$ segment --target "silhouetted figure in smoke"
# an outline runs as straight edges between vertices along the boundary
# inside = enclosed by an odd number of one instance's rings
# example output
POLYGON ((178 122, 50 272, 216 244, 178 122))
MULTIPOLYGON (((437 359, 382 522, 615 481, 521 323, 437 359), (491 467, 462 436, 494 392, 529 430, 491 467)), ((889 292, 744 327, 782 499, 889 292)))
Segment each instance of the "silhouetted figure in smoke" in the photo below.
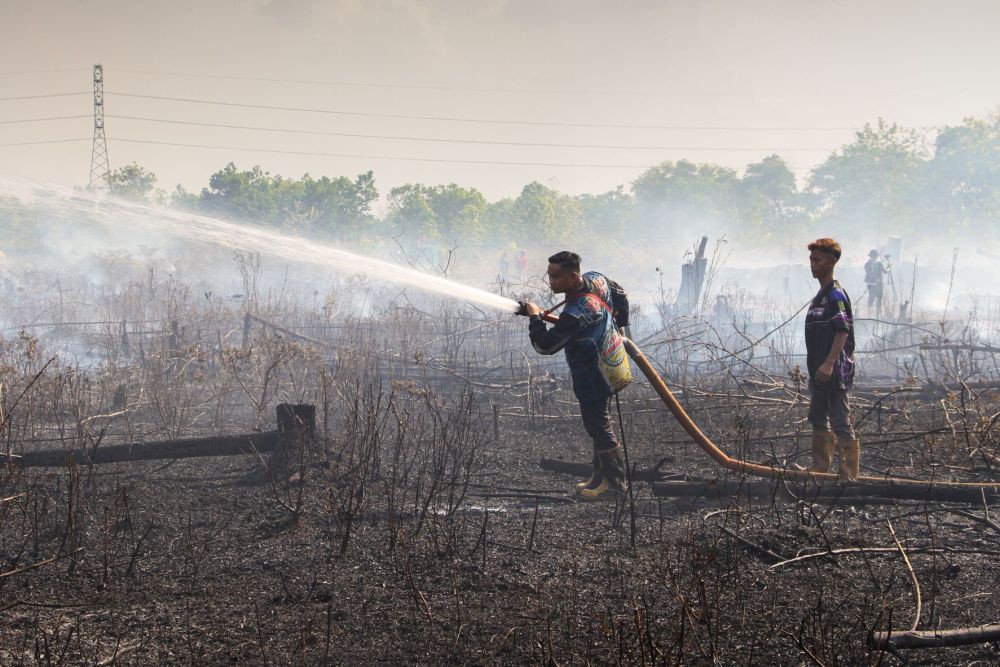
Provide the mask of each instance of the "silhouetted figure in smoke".
POLYGON ((620 285, 597 272, 580 273, 580 257, 575 252, 563 251, 550 257, 547 275, 553 293, 566 295, 563 311, 554 327, 548 329, 536 303, 524 302, 521 314, 530 316, 529 331, 531 342, 538 353, 548 355, 564 350, 571 373, 574 392, 579 402, 583 424, 593 443, 593 473, 589 479, 576 485, 576 492, 585 500, 596 500, 626 492, 628 487, 622 449, 615 434, 609 408, 611 397, 631 380, 631 374, 621 334, 629 335, 629 304, 627 295, 620 285))
POLYGON ((521 249, 515 257, 515 267, 518 272, 520 281, 523 283, 527 281, 528 261, 527 250, 521 249))
POLYGON ((831 238, 821 238, 809 244, 811 273, 820 284, 820 288, 809 307, 805 322, 805 336, 811 396, 808 418, 813 428, 812 447, 813 461, 812 472, 830 472, 835 446, 839 442, 840 467, 839 478, 849 480, 856 480, 859 473, 860 455, 860 443, 856 438, 850 419, 849 393, 854 381, 854 327, 851 303, 846 292, 834 278, 834 269, 841 256, 841 245, 831 238))
POLYGON ((869 260, 864 264, 865 276, 865 281, 867 288, 868 295, 867 302, 868 312, 873 313, 877 316, 882 314, 882 304, 884 289, 884 276, 889 270, 887 266, 880 260, 878 250, 872 249, 869 253, 869 260))

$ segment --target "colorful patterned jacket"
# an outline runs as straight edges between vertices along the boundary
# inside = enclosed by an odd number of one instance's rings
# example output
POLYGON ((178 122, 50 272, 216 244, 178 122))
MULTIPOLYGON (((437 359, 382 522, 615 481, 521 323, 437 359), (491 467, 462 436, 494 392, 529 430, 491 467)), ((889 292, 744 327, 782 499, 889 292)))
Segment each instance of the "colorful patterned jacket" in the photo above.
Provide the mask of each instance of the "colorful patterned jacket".
POLYGON ((855 373, 854 352, 855 347, 853 313, 850 298, 839 282, 834 279, 826 288, 821 288, 814 298, 807 313, 805 323, 805 336, 807 352, 807 367, 811 381, 815 381, 817 369, 824 363, 832 348, 835 335, 840 332, 846 332, 848 336, 845 346, 834 362, 833 374, 831 379, 839 389, 848 390, 852 388, 855 373))
POLYGON ((601 344, 613 340, 621 341, 620 336, 612 336, 614 328, 629 326, 629 304, 627 294, 621 286, 598 272, 588 272, 582 275, 584 286, 580 291, 568 295, 558 322, 549 330, 539 316, 530 317, 529 334, 534 349, 541 354, 550 355, 564 349, 572 378, 574 392, 580 401, 607 400, 613 393, 613 389, 599 367, 598 356, 601 344))

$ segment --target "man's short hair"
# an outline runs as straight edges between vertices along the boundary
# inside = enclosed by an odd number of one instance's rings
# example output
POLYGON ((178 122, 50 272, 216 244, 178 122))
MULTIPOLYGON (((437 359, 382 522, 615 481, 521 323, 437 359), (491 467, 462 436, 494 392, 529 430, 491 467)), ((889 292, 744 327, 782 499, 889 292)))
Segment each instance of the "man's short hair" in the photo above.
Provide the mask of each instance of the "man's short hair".
POLYGON ((548 262, 552 264, 557 264, 565 269, 579 274, 581 263, 581 257, 577 254, 573 252, 564 250, 557 253, 548 258, 548 262))
POLYGON ((841 245, 838 242, 831 238, 821 238, 814 241, 808 245, 808 251, 819 251, 834 256, 838 261, 841 257, 842 253, 841 245))

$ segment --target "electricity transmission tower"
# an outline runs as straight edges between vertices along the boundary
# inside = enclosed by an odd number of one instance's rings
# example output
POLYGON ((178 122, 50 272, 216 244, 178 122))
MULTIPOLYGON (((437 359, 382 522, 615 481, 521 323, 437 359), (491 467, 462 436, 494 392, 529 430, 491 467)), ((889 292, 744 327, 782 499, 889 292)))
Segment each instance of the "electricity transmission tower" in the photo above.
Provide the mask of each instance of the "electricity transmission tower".
POLYGON ((103 68, 101 64, 96 64, 93 68, 94 102, 94 130, 89 185, 90 189, 97 188, 110 189, 110 169, 104 123, 104 115, 103 68))

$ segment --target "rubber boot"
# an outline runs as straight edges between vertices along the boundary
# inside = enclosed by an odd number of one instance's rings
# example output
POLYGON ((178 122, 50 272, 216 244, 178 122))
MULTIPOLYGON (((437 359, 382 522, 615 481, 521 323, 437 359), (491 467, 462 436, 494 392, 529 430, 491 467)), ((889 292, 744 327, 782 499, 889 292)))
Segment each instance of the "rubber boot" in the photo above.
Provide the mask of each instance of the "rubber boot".
POLYGON ((594 483, 580 491, 579 495, 582 500, 592 501, 605 500, 610 500, 621 497, 628 492, 628 482, 619 478, 611 476, 601 471, 596 475, 594 483))
POLYGON ((578 492, 582 500, 599 500, 612 499, 626 493, 629 485, 625 479, 624 463, 621 448, 617 447, 613 449, 598 453, 598 467, 590 484, 578 492))
POLYGON ((833 461, 835 446, 835 433, 826 431, 813 431, 812 438, 812 449, 813 465, 809 470, 810 472, 829 473, 833 461))
POLYGON ((838 474, 838 480, 843 481, 857 481, 860 470, 860 443, 858 439, 854 439, 841 442, 839 444, 840 468, 838 474))
POLYGON ((600 465, 598 453, 595 451, 592 458, 592 471, 589 477, 585 480, 576 484, 575 487, 575 491, 578 495, 584 488, 586 488, 593 483, 600 465))

